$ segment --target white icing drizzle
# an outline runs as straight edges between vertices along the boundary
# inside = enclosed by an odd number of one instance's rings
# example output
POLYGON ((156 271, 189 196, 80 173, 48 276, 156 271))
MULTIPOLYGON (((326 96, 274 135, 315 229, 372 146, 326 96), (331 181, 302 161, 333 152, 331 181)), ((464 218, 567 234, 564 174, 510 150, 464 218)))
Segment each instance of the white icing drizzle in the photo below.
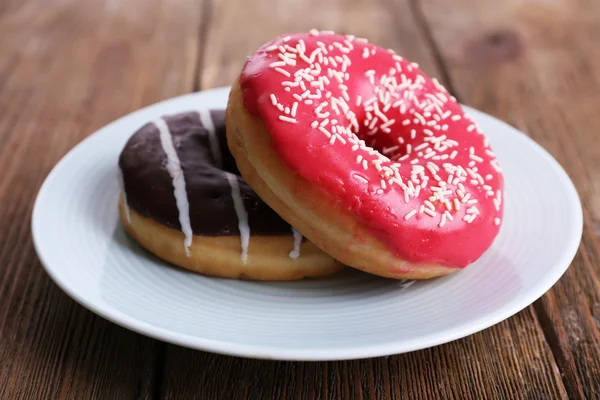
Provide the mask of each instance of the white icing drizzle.
POLYGON ((131 224, 130 208, 129 207, 127 200, 127 196, 124 183, 123 176, 121 169, 119 168, 117 173, 118 177, 118 181, 122 196, 123 196, 123 200, 126 217, 129 224, 131 224))
POLYGON ((189 247, 191 246, 193 233, 191 227, 189 212, 189 204, 187 196, 185 180, 183 172, 181 168, 180 162, 173 143, 173 139, 165 120, 161 118, 153 122, 159 131, 161 144, 164 151, 167 157, 167 162, 166 167, 172 179, 174 194, 179 214, 179 220, 181 229, 185 236, 184 245, 186 255, 190 257, 189 247))
POLYGON ((234 206, 238 219, 238 224, 240 233, 241 245, 242 249, 241 256, 242 263, 246 264, 248 252, 249 241, 250 235, 250 231, 247 212, 244 205, 236 175, 226 172, 225 173, 228 181, 230 185, 234 206))
POLYGON ((293 246, 294 246, 293 250, 289 253, 289 257, 295 260, 300 256, 300 247, 303 237, 301 233, 294 228, 292 226, 293 238, 294 239, 293 246))
POLYGON ((417 282, 414 280, 404 280, 400 281, 400 289, 406 289, 413 285, 413 284, 417 282))
POLYGON ((199 110, 200 121, 204 127, 208 132, 211 150, 215 163, 218 168, 222 168, 222 158, 219 144, 214 124, 211 115, 210 110, 204 109, 199 110))

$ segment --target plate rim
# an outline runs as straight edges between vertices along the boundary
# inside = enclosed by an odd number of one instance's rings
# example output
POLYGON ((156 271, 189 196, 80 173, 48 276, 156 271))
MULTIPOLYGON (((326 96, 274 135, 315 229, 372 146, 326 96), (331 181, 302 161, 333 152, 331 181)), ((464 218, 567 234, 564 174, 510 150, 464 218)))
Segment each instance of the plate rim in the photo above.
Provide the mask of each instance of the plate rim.
POLYGON ((72 156, 86 143, 93 140, 124 120, 136 118, 140 114, 164 107, 166 104, 200 96, 210 96, 220 92, 229 91, 229 85, 177 96, 149 105, 125 115, 103 126, 72 147, 56 164, 49 173, 37 193, 32 213, 31 226, 34 248, 41 264, 46 272, 59 288, 75 301, 97 315, 134 332, 169 343, 203 351, 233 356, 275 360, 296 361, 325 361, 358 359, 394 355, 424 349, 454 341, 484 330, 520 312, 545 294, 566 272, 578 251, 583 231, 583 218, 582 207, 578 193, 568 174, 557 160, 545 149, 524 133, 493 116, 464 105, 464 109, 471 114, 485 117, 505 126, 514 133, 522 136, 537 153, 552 165, 564 186, 564 193, 575 206, 571 210, 573 214, 573 228, 578 235, 566 247, 562 254, 539 283, 522 294, 519 301, 505 305, 466 324, 458 325, 415 339, 378 344, 329 349, 301 349, 277 346, 271 346, 237 343, 204 338, 188 334, 174 332, 168 329, 159 327, 126 314, 103 303, 96 303, 77 291, 66 279, 58 274, 55 268, 51 267, 42 247, 41 208, 56 177, 72 156))

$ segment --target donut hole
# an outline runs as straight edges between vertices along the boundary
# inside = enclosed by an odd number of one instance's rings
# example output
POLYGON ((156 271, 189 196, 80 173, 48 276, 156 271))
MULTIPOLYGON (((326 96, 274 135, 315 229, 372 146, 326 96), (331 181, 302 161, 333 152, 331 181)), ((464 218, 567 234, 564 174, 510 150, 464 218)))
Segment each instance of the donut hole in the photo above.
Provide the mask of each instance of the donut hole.
MULTIPOLYGON (((398 159, 406 154, 406 143, 410 143, 411 141, 410 137, 403 138, 403 142, 401 145, 393 135, 389 135, 381 132, 374 134, 368 134, 371 132, 367 129, 360 129, 357 135, 359 139, 364 141, 366 146, 392 160, 398 159)), ((358 122, 362 125, 362 121, 358 122)))
MULTIPOLYGON (((359 110, 356 115, 359 128, 356 137, 364 142, 365 146, 375 151, 393 161, 400 159, 407 159, 403 156, 416 157, 421 157, 432 150, 422 146, 427 139, 422 133, 428 130, 430 135, 435 136, 443 135, 439 128, 419 125, 417 120, 406 123, 403 120, 402 126, 396 126, 387 131, 377 129, 375 124, 366 125, 367 117, 365 113, 359 110)), ((403 118, 411 119, 415 112, 414 108, 407 105, 407 112, 403 118)), ((391 119, 395 119, 400 118, 396 115, 386 115, 391 119)), ((378 106, 383 109, 383 103, 378 106)))

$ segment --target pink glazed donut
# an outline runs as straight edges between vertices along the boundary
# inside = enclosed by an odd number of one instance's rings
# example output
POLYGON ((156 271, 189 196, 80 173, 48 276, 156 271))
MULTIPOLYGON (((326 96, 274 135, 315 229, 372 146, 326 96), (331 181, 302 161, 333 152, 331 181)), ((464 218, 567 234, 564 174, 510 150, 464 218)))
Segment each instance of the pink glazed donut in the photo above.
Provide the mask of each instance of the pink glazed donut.
POLYGON ((275 211, 323 250, 347 265, 381 276, 402 279, 425 279, 450 273, 473 263, 490 247, 500 228, 503 212, 503 178, 498 163, 486 137, 457 101, 437 81, 426 76, 417 66, 394 52, 368 43, 365 39, 314 30, 309 33, 284 35, 264 45, 248 59, 239 78, 233 85, 227 112, 227 135, 229 145, 244 178, 275 211))

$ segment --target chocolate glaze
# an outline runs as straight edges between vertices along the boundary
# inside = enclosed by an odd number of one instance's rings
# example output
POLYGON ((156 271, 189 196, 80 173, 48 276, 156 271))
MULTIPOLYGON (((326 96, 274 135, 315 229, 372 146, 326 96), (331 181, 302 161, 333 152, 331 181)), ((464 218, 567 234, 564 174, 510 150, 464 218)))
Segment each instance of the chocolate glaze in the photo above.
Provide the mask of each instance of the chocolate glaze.
MULTIPOLYGON (((178 155, 186 184, 186 190, 190 206, 189 213, 193 234, 213 236, 239 235, 238 220, 235 210, 230 186, 226 178, 226 171, 238 176, 239 187, 248 218, 251 235, 292 235, 291 227, 263 202, 240 176, 235 161, 228 148, 225 131, 225 113, 221 110, 212 110, 210 113, 213 121, 222 159, 223 169, 218 168, 211 151, 209 133, 202 124, 198 112, 190 112, 164 117, 173 138, 173 143, 178 155)), ((158 130, 154 123, 148 123, 141 128, 129 139, 120 156, 119 160, 129 207, 142 215, 150 218, 170 228, 180 229, 179 214, 174 195, 172 180, 166 168, 166 156, 162 148, 158 130)))

